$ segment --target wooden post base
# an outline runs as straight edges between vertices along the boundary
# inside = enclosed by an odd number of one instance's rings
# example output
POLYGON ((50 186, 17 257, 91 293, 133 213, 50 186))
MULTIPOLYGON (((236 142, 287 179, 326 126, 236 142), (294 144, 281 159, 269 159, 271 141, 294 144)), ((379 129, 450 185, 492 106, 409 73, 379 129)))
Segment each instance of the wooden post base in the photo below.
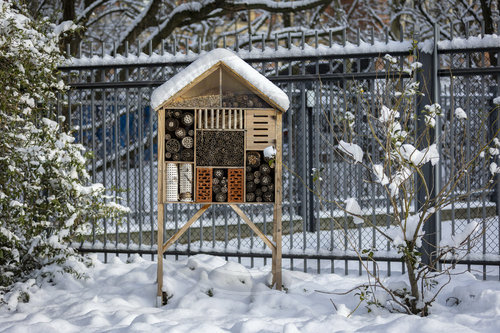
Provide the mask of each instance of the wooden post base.
MULTIPOLYGON (((273 242, 260 230, 236 204, 228 204, 242 219, 264 242, 272 250, 272 286, 278 290, 282 290, 282 273, 281 230, 281 211, 281 206, 274 204, 274 217, 273 242), (275 219, 279 218, 279 222, 275 219)), ((158 258, 157 271, 157 297, 156 306, 162 306, 165 298, 163 290, 163 255, 167 249, 177 241, 188 229, 192 224, 198 220, 201 216, 212 204, 207 204, 203 205, 184 226, 175 233, 167 242, 163 244, 163 217, 164 203, 158 203, 158 225, 162 224, 158 229, 158 250, 157 254, 158 258)))

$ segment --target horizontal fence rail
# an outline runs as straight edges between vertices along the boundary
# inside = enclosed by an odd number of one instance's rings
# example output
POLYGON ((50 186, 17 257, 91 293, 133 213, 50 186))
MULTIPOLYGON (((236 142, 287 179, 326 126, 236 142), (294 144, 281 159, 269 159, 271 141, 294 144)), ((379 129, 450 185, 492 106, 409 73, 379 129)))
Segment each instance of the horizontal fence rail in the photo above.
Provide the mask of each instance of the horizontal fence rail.
MULTIPOLYGON (((361 273, 361 264, 353 263, 357 258, 353 245, 358 249, 376 249, 374 257, 386 265, 380 268, 390 274, 393 270, 405 271, 386 239, 374 226, 389 229, 393 227, 386 195, 375 183, 365 181, 371 177, 361 166, 348 164, 332 150, 336 143, 328 119, 328 114, 346 114, 347 109, 355 118, 359 140, 365 148, 373 144, 363 120, 364 111, 356 101, 355 87, 363 87, 369 100, 376 100, 387 73, 380 60, 387 53, 396 58, 402 67, 408 58, 414 41, 364 41, 333 43, 331 38, 323 39, 323 43, 302 37, 298 34, 274 41, 266 40, 259 50, 253 42, 245 43, 245 48, 233 47, 240 56, 286 92, 291 102, 291 108, 283 115, 283 256, 288 262, 283 267, 315 271, 356 270, 361 273), (342 202, 351 197, 357 197, 365 216, 371 220, 372 227, 357 225, 334 202, 342 202), (313 181, 312 169, 321 170, 322 182, 313 181), (309 188, 322 195, 329 202, 321 205, 309 188)), ((147 56, 138 47, 135 54, 111 55, 90 53, 69 59, 60 69, 71 88, 60 100, 57 110, 75 130, 75 138, 95 154, 88 167, 94 182, 102 182, 106 188, 120 189, 112 194, 132 209, 121 224, 106 220, 94 222, 84 241, 74 245, 84 252, 156 254, 157 170, 157 116, 149 104, 152 91, 197 58, 199 54, 167 53, 165 44, 156 54, 151 48, 147 56)), ((417 45, 426 72, 436 83, 429 99, 434 93, 448 118, 459 105, 469 113, 464 125, 453 120, 442 130, 447 133, 444 156, 439 163, 440 177, 437 184, 454 175, 453 159, 457 145, 471 153, 481 144, 491 140, 493 120, 488 120, 494 107, 493 99, 499 95, 500 67, 496 62, 500 57, 500 37, 492 36, 457 38, 449 41, 427 40, 417 45), (463 141, 464 136, 480 133, 475 142, 463 141)), ((442 210, 438 215, 431 231, 437 238, 462 231, 469 222, 478 222, 483 231, 479 240, 468 245, 468 254, 462 262, 486 278, 500 275, 500 198, 497 184, 489 192, 473 190, 483 188, 490 172, 485 164, 471 174, 471 182, 457 188, 457 197, 465 190, 472 194, 442 210)), ((260 238, 228 207, 213 205, 166 254, 178 256, 206 253, 238 258, 254 266, 256 260, 265 263, 271 255, 260 238)), ((171 236, 197 211, 198 205, 167 204, 164 218, 164 238, 171 236)), ((244 205, 243 209, 256 225, 268 235, 272 231, 272 205, 244 205)))

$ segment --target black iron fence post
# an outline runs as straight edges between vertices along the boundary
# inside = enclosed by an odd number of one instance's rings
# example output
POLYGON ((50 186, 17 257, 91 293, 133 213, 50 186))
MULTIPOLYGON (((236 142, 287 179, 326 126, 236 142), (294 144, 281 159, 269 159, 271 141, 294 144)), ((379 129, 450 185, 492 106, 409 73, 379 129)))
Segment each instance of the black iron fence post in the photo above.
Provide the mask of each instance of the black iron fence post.
MULTIPOLYGON (((422 69, 417 75, 417 79, 420 84, 420 90, 424 94, 418 98, 416 106, 416 132, 415 136, 418 138, 424 135, 427 126, 425 120, 425 106, 434 104, 438 102, 438 90, 437 64, 436 60, 437 54, 437 45, 438 33, 435 31, 433 52, 421 52, 418 59, 422 64, 422 69)), ((416 207, 416 213, 421 213, 426 201, 433 199, 437 192, 438 180, 437 173, 440 165, 432 166, 431 163, 427 163, 422 166, 423 179, 417 174, 416 185, 417 194, 416 207), (427 186, 428 192, 425 190, 427 186)), ((422 247, 420 250, 422 254, 422 260, 424 264, 431 265, 436 257, 436 252, 438 248, 438 215, 434 212, 423 225, 423 230, 425 234, 423 238, 422 247)), ((435 131, 429 131, 429 140, 422 140, 421 145, 418 149, 423 149, 429 144, 435 141, 437 135, 439 137, 439 128, 441 125, 440 119, 436 119, 435 131)))

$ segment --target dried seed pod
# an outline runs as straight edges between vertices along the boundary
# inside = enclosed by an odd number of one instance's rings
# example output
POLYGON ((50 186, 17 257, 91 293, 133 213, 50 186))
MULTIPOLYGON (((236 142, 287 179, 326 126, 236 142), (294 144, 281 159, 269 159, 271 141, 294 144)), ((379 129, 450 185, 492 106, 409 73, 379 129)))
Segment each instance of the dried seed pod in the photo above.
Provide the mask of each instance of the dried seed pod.
POLYGON ((247 181, 251 181, 255 178, 253 173, 249 172, 247 173, 246 174, 246 179, 247 181))
POLYGON ((265 164, 265 163, 260 165, 259 170, 262 174, 269 174, 271 172, 271 168, 270 168, 269 164, 265 164))
POLYGON ((226 177, 224 177, 222 178, 220 183, 222 184, 220 185, 227 186, 228 182, 226 177))
POLYGON ((263 202, 262 197, 258 196, 257 195, 255 201, 258 202, 262 202, 262 200, 263 202))
POLYGON ((247 174, 251 172, 252 171, 252 167, 248 166, 246 166, 246 168, 247 174))
POLYGON ((192 137, 194 136, 194 130, 189 130, 188 133, 189 136, 192 137))
POLYGON ((251 181, 246 183, 246 190, 247 194, 249 192, 255 192, 256 188, 256 184, 253 182, 251 181))
POLYGON ((175 153, 179 152, 181 146, 179 141, 175 139, 168 139, 165 146, 166 151, 173 153, 175 153))
POLYGON ((257 188, 255 191, 256 196, 262 196, 263 192, 260 188, 257 188))
POLYGON ((192 148, 193 146, 193 142, 194 142, 192 137, 187 136, 182 139, 181 143, 184 148, 192 148))
POLYGON ((179 161, 180 159, 180 154, 178 153, 173 153, 172 156, 172 160, 175 161, 179 161))
POLYGON ((227 193, 228 191, 228 187, 226 186, 221 186, 221 192, 223 193, 227 193))
POLYGON ((194 118, 193 114, 189 113, 190 112, 186 112, 182 115, 181 120, 182 124, 184 124, 186 126, 191 126, 194 122, 194 118))
POLYGON ((217 193, 215 198, 217 202, 223 202, 227 201, 227 194, 225 193, 217 193))
POLYGON ((246 196, 246 201, 249 202, 254 202, 255 200, 255 193, 250 192, 252 193, 247 193, 246 196))
POLYGON ((214 185, 213 188, 212 187, 214 193, 220 193, 221 191, 221 186, 219 185, 214 185))
POLYGON ((247 152, 247 164, 252 167, 258 167, 260 164, 260 157, 261 157, 259 152, 247 152))
POLYGON ((171 131, 174 132, 179 126, 179 121, 177 119, 171 118, 167 118, 165 122, 167 131, 171 131))
POLYGON ((168 140, 172 138, 170 134, 166 133, 168 134, 165 134, 165 140, 168 140))
POLYGON ((172 157, 172 153, 168 152, 165 153, 165 158, 167 159, 171 159, 172 157))
POLYGON ((220 183, 220 179, 215 177, 212 179, 212 184, 215 185, 219 185, 220 183))
POLYGON ((267 192, 263 194, 263 200, 266 202, 273 202, 274 200, 274 196, 272 192, 267 192))
POLYGON ((259 178, 254 178, 253 182, 256 184, 260 184, 261 183, 261 179, 259 178))
POLYGON ((267 185, 271 183, 272 181, 272 179, 270 175, 264 175, 261 180, 261 182, 263 185, 267 185))
POLYGON ((270 192, 274 192, 274 185, 275 184, 271 183, 267 185, 269 193, 270 192))
POLYGON ((261 172, 260 171, 256 171, 253 173, 255 178, 260 178, 261 176, 261 172))
POLYGON ((264 185, 264 186, 261 187, 261 191, 263 192, 267 192, 268 191, 268 187, 264 185))
POLYGON ((167 110, 165 114, 166 118, 169 119, 167 118, 172 118, 173 116, 173 112, 174 114, 173 110, 167 110))
POLYGON ((194 153, 193 149, 185 149, 181 151, 181 159, 184 161, 193 161, 194 159, 194 153))
POLYGON ((182 111, 178 110, 175 110, 173 114, 174 118, 181 118, 182 114, 182 111))
POLYGON ((214 177, 221 178, 224 176, 224 170, 222 169, 215 169, 214 172, 214 177))

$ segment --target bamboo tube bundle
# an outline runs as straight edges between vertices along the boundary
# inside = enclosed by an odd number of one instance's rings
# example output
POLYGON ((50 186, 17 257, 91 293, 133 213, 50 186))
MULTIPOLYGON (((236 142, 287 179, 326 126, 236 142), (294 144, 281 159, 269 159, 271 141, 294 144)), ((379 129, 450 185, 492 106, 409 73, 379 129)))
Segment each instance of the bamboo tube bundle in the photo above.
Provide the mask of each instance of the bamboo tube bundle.
POLYGON ((261 157, 259 152, 247 152, 247 165, 252 168, 254 167, 258 167, 260 164, 260 159, 261 157))
POLYGON ((239 93, 231 92, 227 92, 223 94, 222 105, 224 107, 238 107, 259 108, 268 107, 267 103, 264 102, 259 96, 252 94, 239 93))
POLYGON ((182 161, 187 161, 192 162, 194 159, 194 150, 192 149, 183 149, 180 155, 182 161))
POLYGON ((179 122, 177 119, 173 118, 167 118, 165 121, 165 126, 167 131, 175 132, 175 131, 179 126, 179 122))
POLYGON ((193 145, 194 141, 192 137, 191 136, 187 136, 182 139, 181 143, 184 148, 193 148, 193 145))
POLYGON ((264 163, 260 165, 259 170, 262 174, 270 174, 271 170, 271 168, 268 163, 264 163))
POLYGON ((249 202, 254 202, 255 200, 255 193, 251 192, 247 193, 246 194, 246 201, 249 202))
POLYGON ((187 132, 185 128, 181 127, 180 127, 175 130, 175 136, 180 139, 182 139, 186 136, 187 132))
POLYGON ((175 153, 179 152, 181 146, 180 142, 176 139, 170 139, 166 141, 165 147, 166 151, 171 153, 175 153))
POLYGON ((217 203, 218 202, 226 202, 227 200, 227 193, 219 192, 221 193, 217 193, 215 198, 216 198, 217 203))
POLYGON ((272 181, 272 179, 270 175, 264 175, 261 180, 262 185, 269 185, 272 181))
POLYGON ((267 191, 269 192, 267 192, 263 193, 263 200, 266 202, 273 202, 274 200, 274 194, 275 193, 267 191))
POLYGON ((180 201, 189 202, 193 200, 192 194, 193 192, 193 168, 192 164, 184 163, 179 165, 180 180, 179 183, 180 201))
POLYGON ((214 193, 215 197, 215 201, 220 202, 226 202, 227 200, 227 194, 228 190, 227 181, 227 170, 223 169, 214 169, 213 172, 213 177, 212 182, 213 186, 212 189, 214 193))
POLYGON ((178 189, 179 191, 179 176, 178 171, 177 164, 173 163, 167 163, 166 172, 166 201, 173 202, 179 201, 178 200, 179 194, 178 189))
POLYGON ((182 124, 187 127, 192 126, 194 122, 194 118, 193 114, 189 112, 186 112, 182 115, 181 120, 182 124))
POLYGON ((224 176, 224 170, 220 169, 215 169, 214 172, 214 177, 215 177, 221 181, 224 176))
POLYGON ((247 193, 251 192, 255 192, 256 188, 257 188, 256 184, 252 181, 248 181, 246 185, 246 189, 247 193))
POLYGON ((201 166, 234 166, 239 167, 244 165, 244 131, 212 131, 198 130, 196 137, 196 156, 197 164, 201 166))
POLYGON ((246 202, 274 202, 274 176, 273 169, 270 167, 269 162, 266 162, 262 155, 262 152, 256 151, 248 151, 247 154, 246 181, 246 202))

